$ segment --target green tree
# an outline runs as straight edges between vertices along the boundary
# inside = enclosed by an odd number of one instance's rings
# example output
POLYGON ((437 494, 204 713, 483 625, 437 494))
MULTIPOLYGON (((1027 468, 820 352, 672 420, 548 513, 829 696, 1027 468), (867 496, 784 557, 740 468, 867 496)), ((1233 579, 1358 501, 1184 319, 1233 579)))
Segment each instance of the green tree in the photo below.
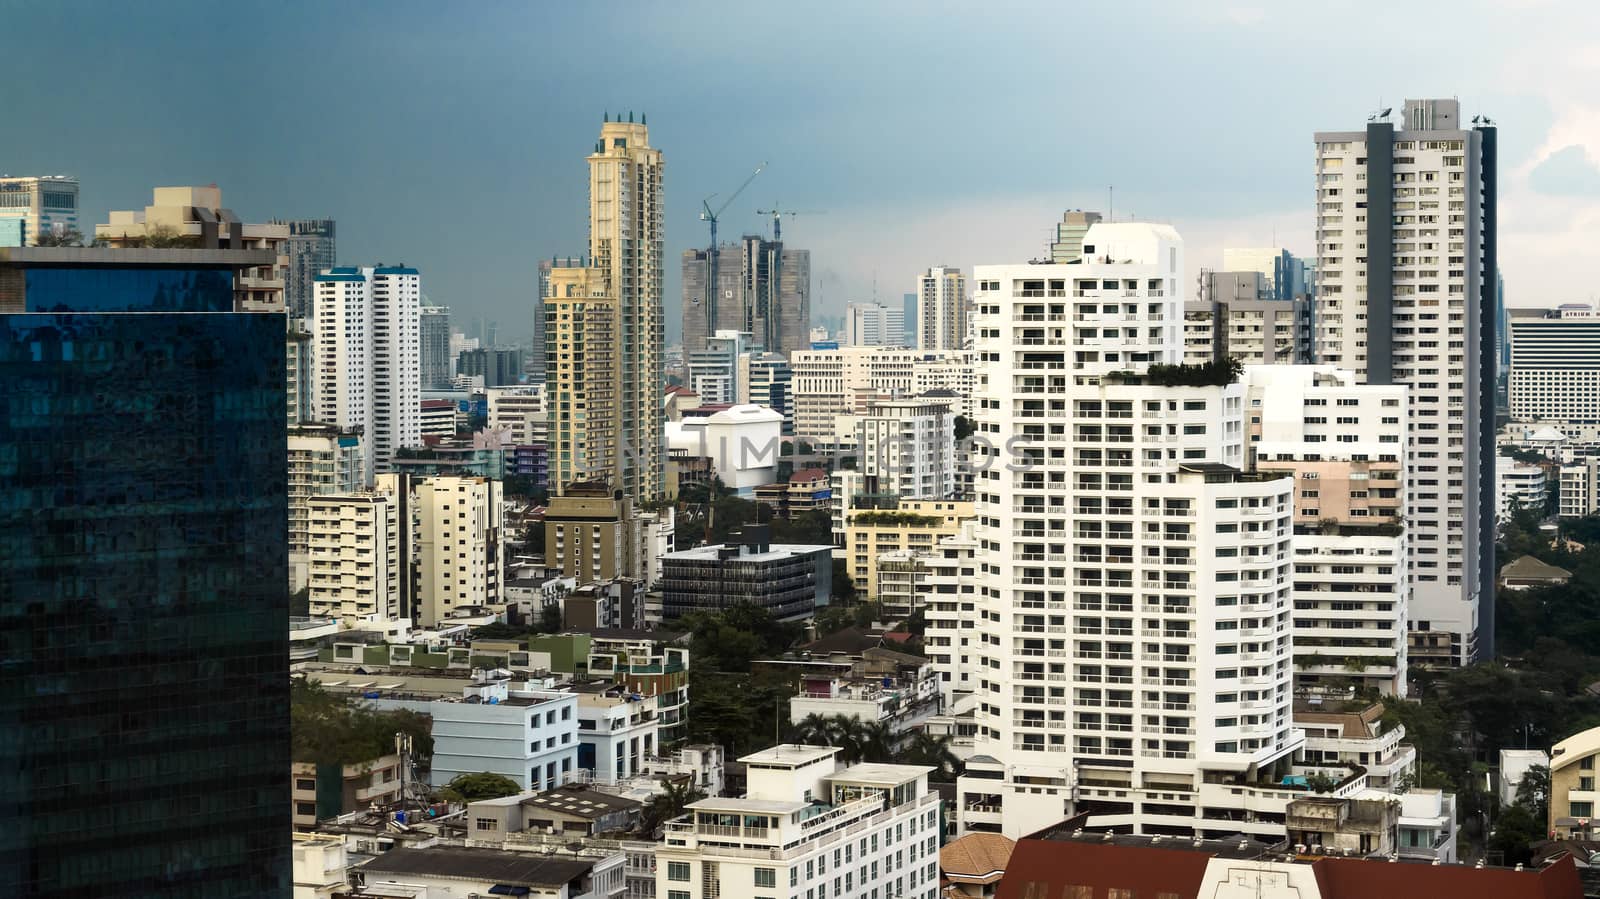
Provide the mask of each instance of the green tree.
POLYGON ((966 416, 962 415, 957 415, 954 420, 954 431, 953 435, 956 442, 964 441, 974 433, 976 429, 974 422, 966 416))
POLYGON ((460 774, 451 780, 448 785, 440 789, 439 795, 447 800, 457 802, 471 802, 513 795, 521 792, 521 787, 514 780, 501 774, 489 772, 460 774))
POLYGON ((858 593, 852 578, 848 561, 842 558, 834 558, 832 561, 831 598, 846 603, 854 602, 857 598, 858 593))
POLYGON ((413 759, 424 770, 430 765, 433 748, 430 717, 416 712, 399 710, 381 712, 347 696, 331 693, 306 678, 296 678, 291 685, 291 752, 295 761, 332 765, 358 764, 395 752, 395 735, 402 732, 411 736, 413 759))
POLYGON ((1517 787, 1514 801, 1516 805, 1527 809, 1532 817, 1539 822, 1548 822, 1548 808, 1551 786, 1551 774, 1548 766, 1539 765, 1530 767, 1524 774, 1517 787))
POLYGON ((929 766, 935 769, 930 775, 930 781, 953 783, 961 769, 960 761, 950 749, 951 737, 947 735, 934 735, 920 730, 913 734, 898 755, 898 761, 904 764, 929 766))
POLYGON ((663 782, 664 792, 653 797, 641 810, 641 830, 653 838, 664 824, 682 814, 687 805, 705 797, 703 793, 693 788, 690 784, 681 781, 669 780, 663 782))
POLYGON ((59 232, 51 231, 39 234, 36 239, 35 245, 41 247, 79 247, 84 246, 84 235, 76 228, 68 227, 59 232))
POLYGON ((1533 855, 1531 843, 1545 838, 1545 819, 1536 819, 1528 809, 1520 805, 1512 805, 1503 811, 1498 820, 1493 822, 1494 829, 1486 844, 1487 849, 1504 853, 1504 864, 1508 866, 1529 863, 1533 855))
POLYGON ((547 602, 543 605, 540 628, 543 633, 559 633, 563 627, 562 605, 558 602, 547 602))

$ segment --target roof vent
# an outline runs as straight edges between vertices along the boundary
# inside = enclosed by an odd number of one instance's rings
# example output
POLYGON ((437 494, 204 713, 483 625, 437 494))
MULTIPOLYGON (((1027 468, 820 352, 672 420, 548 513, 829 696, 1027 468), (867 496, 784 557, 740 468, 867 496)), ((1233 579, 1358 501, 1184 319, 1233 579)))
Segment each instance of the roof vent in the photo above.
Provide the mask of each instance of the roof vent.
POLYGON ((1162 836, 1158 834, 1151 837, 1151 841, 1152 845, 1159 844, 1162 840, 1162 836))
POLYGON ((1520 872, 1525 870, 1523 863, 1519 863, 1514 866, 1514 871, 1520 872))
POLYGON ((1307 847, 1305 844, 1297 843, 1294 847, 1297 854, 1305 854, 1307 847))
POLYGON ((1113 840, 1114 834, 1108 831, 1103 836, 1103 842, 1110 842, 1113 840))
POLYGON ((1434 866, 1438 866, 1441 864, 1441 860, 1435 856, 1431 863, 1434 866))

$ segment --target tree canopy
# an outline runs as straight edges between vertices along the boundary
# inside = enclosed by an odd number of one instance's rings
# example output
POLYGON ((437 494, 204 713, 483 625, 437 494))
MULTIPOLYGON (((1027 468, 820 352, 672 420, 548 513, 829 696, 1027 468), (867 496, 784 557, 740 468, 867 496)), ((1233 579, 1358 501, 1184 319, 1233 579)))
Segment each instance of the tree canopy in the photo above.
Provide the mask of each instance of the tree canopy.
POLYGON ((394 753, 396 732, 408 733, 412 739, 412 751, 418 766, 427 769, 434 751, 429 716, 407 710, 377 711, 362 703, 327 691, 309 680, 298 678, 292 682, 290 715, 292 756, 295 761, 332 765, 356 764, 394 753))
POLYGON ((460 774, 451 780, 447 785, 439 790, 439 795, 447 800, 457 802, 471 802, 514 795, 522 791, 517 782, 501 774, 489 772, 460 774))

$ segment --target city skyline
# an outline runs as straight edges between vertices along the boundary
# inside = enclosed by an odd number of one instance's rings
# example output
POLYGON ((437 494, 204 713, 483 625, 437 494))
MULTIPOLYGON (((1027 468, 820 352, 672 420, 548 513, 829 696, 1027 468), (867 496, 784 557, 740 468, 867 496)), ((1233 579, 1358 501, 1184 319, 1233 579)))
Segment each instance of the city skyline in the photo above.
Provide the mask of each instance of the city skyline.
MULTIPOLYGON (((653 116, 656 144, 669 154, 664 222, 668 260, 708 241, 698 204, 711 193, 728 197, 756 162, 771 164, 725 215, 723 237, 765 232, 769 222, 754 211, 772 204, 826 214, 794 218, 788 240, 813 252, 815 314, 841 315, 846 301, 900 296, 925 267, 945 261, 962 267, 1044 255, 1062 209, 1077 207, 1172 223, 1190 238, 1189 271, 1220 265, 1222 247, 1279 244, 1311 257, 1311 190, 1302 164, 1313 132, 1329 121, 1353 121, 1407 96, 1467 96, 1467 115, 1487 113, 1504 126, 1501 259, 1513 307, 1582 299, 1557 282, 1552 263, 1580 250, 1585 225, 1600 215, 1600 132, 1581 93, 1586 56, 1580 43, 1516 38, 1557 22, 1561 34, 1581 34, 1589 9, 1557 3, 1482 3, 1472 15, 1441 20, 1420 7, 1387 14, 1418 41, 1417 56, 1494 37, 1495 53, 1424 73, 1407 57, 1326 79, 1302 52, 1312 14, 1240 7, 1204 11, 1156 4, 1131 10, 1016 10, 1009 17, 950 11, 938 29, 963 35, 973 63, 938 72, 919 65, 923 26, 892 6, 844 9, 796 24, 781 48, 755 38, 776 23, 758 10, 728 14, 710 60, 685 11, 641 7, 614 26, 635 55, 608 75, 580 80, 567 75, 575 50, 539 37, 560 28, 593 31, 588 11, 479 8, 444 13, 421 5, 352 12, 346 33, 363 35, 332 61, 293 14, 258 20, 231 10, 172 3, 127 20, 112 12, 73 17, 71 7, 26 6, 8 16, 20 33, 71 28, 83 53, 49 88, 17 97, 11 120, 32 137, 0 166, 12 175, 69 173, 82 179, 81 230, 143 200, 150 184, 220 184, 247 220, 324 216, 340 221, 341 263, 372 260, 429 271, 431 301, 457 309, 460 320, 498 319, 508 335, 524 335, 537 257, 584 250, 578 157, 594 116, 606 111, 653 116), (1115 96, 1060 104, 1062 83, 1026 70, 1055 23, 1076 31, 1138 34, 1154 65, 1122 74, 1115 96), (211 65, 272 70, 284 89, 260 93, 243 125, 175 144, 164 137, 229 89, 181 72, 211 65), (132 40, 140 41, 139 70, 175 88, 160 107, 108 90, 132 40), (957 123, 887 167, 876 162, 932 111, 957 123), (1260 124, 1184 146, 1186 165, 1173 164, 1172 142, 1224 118, 1260 124), (408 120, 417 139, 378 145, 364 138, 379 118, 408 120), (318 140, 269 134, 249 121, 302 121, 318 140), (733 134, 710 108, 755 108, 733 134), (453 215, 420 214, 419 197, 442 192, 453 215), (1029 122, 1027 140, 1009 140, 993 121, 1029 122), (802 50, 825 40, 853 62, 840 73, 833 54, 802 50), (782 105, 744 101, 776 85, 787 91, 782 105), (904 94, 939 99, 927 108, 896 102, 904 94), (1013 162, 998 169, 984 165, 1002 146, 1013 162)), ((1382 48, 1354 15, 1316 24, 1324 41, 1376 56, 1382 48)), ((670 265, 663 286, 669 343, 679 331, 679 273, 670 265)), ((1076 48, 1083 71, 1121 64, 1113 42, 1076 48)), ((14 78, 40 70, 44 60, 26 47, 0 64, 14 78)))

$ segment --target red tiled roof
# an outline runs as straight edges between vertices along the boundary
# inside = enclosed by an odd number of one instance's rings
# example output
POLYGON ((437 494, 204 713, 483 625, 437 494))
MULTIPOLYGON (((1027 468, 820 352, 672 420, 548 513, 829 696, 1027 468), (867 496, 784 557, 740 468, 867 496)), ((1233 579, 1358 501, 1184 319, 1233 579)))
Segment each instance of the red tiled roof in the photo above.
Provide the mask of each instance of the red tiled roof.
POLYGON ((793 483, 823 480, 827 480, 829 476, 826 470, 818 468, 808 468, 793 473, 790 478, 788 483, 793 484, 793 483))
POLYGON ((421 401, 421 408, 426 409, 452 408, 456 405, 453 401, 446 399, 425 399, 421 401))
POLYGON ((1412 863, 1388 863, 1370 859, 1322 858, 1312 863, 1324 899, 1369 899, 1380 896, 1421 897, 1448 897, 1458 899, 1581 899, 1583 891, 1574 863, 1569 855, 1543 870, 1519 872, 1504 868, 1478 868, 1462 865, 1435 865, 1412 863))
POLYGON ((679 385, 667 385, 665 389, 665 394, 669 395, 690 396, 698 396, 696 392, 686 387, 679 385))
POLYGON ((1207 853, 1172 849, 1079 843, 1044 840, 1025 839, 1016 843, 995 899, 1033 899, 1064 896, 1067 884, 1093 886, 1095 899, 1103 899, 1110 888, 1132 889, 1135 896, 1152 898, 1158 893, 1172 893, 1183 899, 1194 899, 1211 856, 1207 853))

